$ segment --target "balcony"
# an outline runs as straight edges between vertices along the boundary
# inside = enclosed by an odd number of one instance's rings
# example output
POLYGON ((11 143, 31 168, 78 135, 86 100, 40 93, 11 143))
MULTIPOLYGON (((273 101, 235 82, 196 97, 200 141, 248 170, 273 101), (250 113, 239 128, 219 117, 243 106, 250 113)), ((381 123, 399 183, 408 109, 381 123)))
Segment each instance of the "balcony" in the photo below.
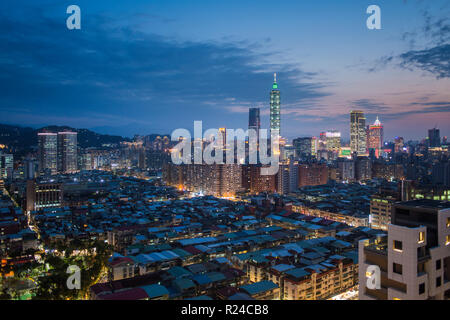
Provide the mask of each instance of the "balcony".
POLYGON ((379 288, 381 289, 370 289, 366 288, 365 291, 366 291, 365 294, 372 298, 379 300, 387 300, 388 296, 387 288, 383 287, 379 288))

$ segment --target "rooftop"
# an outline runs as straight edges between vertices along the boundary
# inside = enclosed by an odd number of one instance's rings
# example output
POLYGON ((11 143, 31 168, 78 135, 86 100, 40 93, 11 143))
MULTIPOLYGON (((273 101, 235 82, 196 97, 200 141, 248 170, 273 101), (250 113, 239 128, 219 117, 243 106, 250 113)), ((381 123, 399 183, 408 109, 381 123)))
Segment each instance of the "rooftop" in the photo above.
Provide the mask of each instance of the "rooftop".
POLYGON ((427 199, 417 199, 419 200, 414 200, 406 201, 398 203, 398 205, 418 207, 436 209, 445 209, 450 208, 450 202, 448 201, 433 200, 427 199))

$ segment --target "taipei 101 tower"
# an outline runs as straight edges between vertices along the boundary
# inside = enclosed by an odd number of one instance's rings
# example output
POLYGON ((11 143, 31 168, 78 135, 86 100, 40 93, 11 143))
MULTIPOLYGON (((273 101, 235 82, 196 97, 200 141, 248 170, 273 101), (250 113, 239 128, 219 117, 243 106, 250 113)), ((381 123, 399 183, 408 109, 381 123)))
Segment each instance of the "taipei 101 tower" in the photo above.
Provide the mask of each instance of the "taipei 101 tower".
POLYGON ((280 136, 280 91, 279 91, 277 82, 276 73, 274 73, 274 81, 270 95, 270 128, 271 132, 275 130, 279 131, 278 132, 278 136, 280 136))

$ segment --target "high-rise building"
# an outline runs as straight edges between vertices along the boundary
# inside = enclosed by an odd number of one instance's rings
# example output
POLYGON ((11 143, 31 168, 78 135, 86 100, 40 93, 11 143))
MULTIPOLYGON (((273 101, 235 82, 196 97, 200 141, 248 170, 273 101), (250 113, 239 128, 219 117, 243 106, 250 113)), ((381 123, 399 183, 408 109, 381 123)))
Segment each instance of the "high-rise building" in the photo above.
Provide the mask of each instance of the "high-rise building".
POLYGON ((294 191, 298 188, 298 163, 294 161, 292 157, 290 159, 279 164, 279 170, 276 176, 276 189, 279 194, 287 194, 294 191))
POLYGON ((252 129, 256 131, 257 135, 258 138, 259 136, 259 131, 261 126, 260 119, 260 109, 258 108, 250 108, 249 111, 249 118, 248 129, 252 129))
POLYGON ((77 132, 58 132, 57 137, 58 147, 57 145, 58 165, 58 172, 65 173, 71 173, 76 172, 78 167, 77 154, 77 132))
POLYGON ((429 147, 432 148, 439 147, 441 146, 440 131, 439 129, 435 128, 431 129, 428 130, 429 147))
POLYGON ((296 148, 292 145, 285 144, 287 145, 280 146, 280 160, 282 161, 287 160, 291 158, 295 158, 297 152, 296 148))
POLYGON ((281 163, 283 164, 279 164, 279 169, 276 175, 276 187, 277 193, 282 194, 288 194, 289 192, 290 182, 290 178, 289 165, 285 163, 281 163))
POLYGON ((318 141, 317 137, 312 137, 311 140, 311 156, 315 157, 317 156, 318 146, 318 141))
POLYGON ((178 188, 205 195, 210 195, 224 197, 231 197, 233 196, 242 189, 242 166, 239 164, 191 164, 175 165, 174 163, 165 165, 163 177, 168 184, 178 188))
POLYGON ((297 154, 296 154, 298 158, 302 159, 310 157, 314 151, 315 141, 312 137, 300 137, 302 138, 297 138, 293 140, 293 146, 296 151, 297 154))
POLYGON ((25 171, 24 169, 25 179, 27 179, 28 180, 36 178, 36 174, 39 170, 39 165, 37 160, 28 158, 26 159, 25 160, 25 171))
POLYGON ((450 187, 450 160, 448 161, 444 161, 438 162, 433 164, 431 178, 432 176, 432 181, 433 185, 440 185, 448 187, 450 187))
POLYGON ((325 132, 326 144, 326 148, 328 151, 339 152, 339 150, 341 146, 341 134, 340 132, 335 130, 333 130, 325 132))
POLYGON ((404 140, 404 138, 402 137, 395 137, 394 142, 394 152, 396 153, 403 152, 404 140))
POLYGON ((355 152, 359 155, 363 155, 367 154, 366 145, 366 132, 365 117, 363 111, 353 110, 350 114, 350 144, 352 152, 355 152))
POLYGON ((372 171, 371 160, 367 157, 359 156, 355 161, 355 180, 358 181, 370 180, 372 177, 372 171))
POLYGON ((261 170, 264 166, 260 165, 256 165, 252 164, 253 165, 242 165, 242 186, 245 191, 255 194, 262 192, 274 193, 276 190, 276 179, 277 175, 261 175, 261 170))
POLYGON ((369 151, 374 149, 375 157, 379 159, 383 145, 383 126, 377 116, 376 120, 373 125, 369 125, 368 131, 367 148, 369 151))
POLYGON ((355 177, 355 162, 354 160, 350 160, 346 158, 339 158, 337 162, 337 180, 342 182, 343 181, 354 181, 355 177))
POLYGON ((270 127, 271 133, 273 130, 277 130, 279 135, 281 134, 280 127, 280 91, 278 87, 276 76, 276 72, 274 75, 274 81, 270 95, 270 127))
POLYGON ((14 165, 13 156, 12 154, 5 154, 0 152, 0 179, 5 179, 5 180, 12 177, 13 169, 14 165))
POLYGON ((360 240, 359 245, 359 299, 364 300, 442 300, 450 298, 450 202, 427 200, 414 200, 410 201, 395 203, 392 208, 391 222, 388 226, 388 234, 379 236, 374 240, 360 240))
POLYGON ((56 174, 58 170, 58 166, 57 147, 58 146, 57 139, 57 133, 42 132, 38 134, 38 149, 39 171, 42 172, 46 172, 52 174, 56 174))

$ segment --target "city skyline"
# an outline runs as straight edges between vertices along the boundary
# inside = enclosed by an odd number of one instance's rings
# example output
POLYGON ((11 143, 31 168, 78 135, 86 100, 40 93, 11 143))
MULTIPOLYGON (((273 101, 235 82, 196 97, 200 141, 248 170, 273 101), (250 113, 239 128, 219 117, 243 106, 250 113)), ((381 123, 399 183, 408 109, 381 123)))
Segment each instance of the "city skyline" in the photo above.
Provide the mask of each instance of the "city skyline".
POLYGON ((345 139, 349 139, 348 114, 352 109, 363 110, 369 123, 373 123, 377 115, 384 124, 386 140, 402 135, 407 139, 422 139, 429 128, 440 127, 443 136, 448 135, 450 119, 449 69, 445 62, 450 48, 447 29, 449 5, 444 1, 378 1, 382 14, 382 30, 368 30, 365 24, 367 3, 325 1, 324 5, 331 9, 324 12, 317 4, 301 4, 287 0, 279 4, 279 15, 271 16, 271 4, 265 0, 253 6, 247 2, 227 2, 227 6, 199 1, 187 5, 175 0, 156 5, 136 0, 125 3, 116 3, 79 1, 82 18, 82 30, 69 30, 65 27, 66 7, 54 1, 42 1, 40 5, 30 5, 19 9, 7 4, 2 4, 2 29, 11 31, 2 35, 1 65, 5 75, 1 79, 0 115, 3 123, 39 127, 47 125, 64 125, 87 128, 97 132, 130 136, 134 134, 167 133, 178 127, 190 128, 194 120, 201 120, 209 127, 247 127, 248 108, 261 108, 261 128, 269 128, 269 99, 273 73, 277 73, 282 98, 281 119, 283 130, 282 135, 291 138, 313 135, 325 130, 339 130, 345 139))
MULTIPOLYGON (((16 301, 75 300, 106 301, 145 300, 159 309, 160 299, 173 302, 161 304, 163 315, 176 317, 277 316, 288 300, 306 301, 361 300, 450 300, 450 0, 392 0, 250 1, 164 0, 91 1, 21 0, 0 5, 0 128, 0 300, 16 301)), ((333 309, 334 316, 347 313, 333 309)))

